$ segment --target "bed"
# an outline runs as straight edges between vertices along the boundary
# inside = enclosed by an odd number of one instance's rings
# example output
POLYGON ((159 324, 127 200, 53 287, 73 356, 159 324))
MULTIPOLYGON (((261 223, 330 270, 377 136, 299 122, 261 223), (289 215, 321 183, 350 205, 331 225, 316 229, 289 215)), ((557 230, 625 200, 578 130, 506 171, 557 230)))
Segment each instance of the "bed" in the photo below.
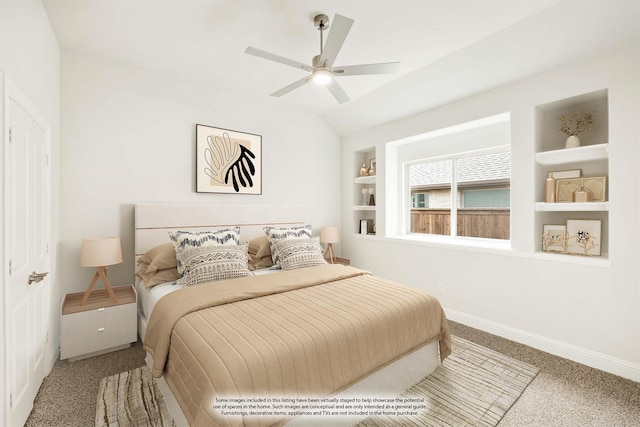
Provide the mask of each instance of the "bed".
MULTIPOLYGON (((438 355, 444 359, 450 352, 450 335, 444 312, 435 298, 418 290, 391 282, 356 268, 339 265, 317 265, 288 271, 258 270, 255 275, 224 280, 182 288, 170 281, 146 290, 139 282, 139 332, 148 353, 147 362, 160 385, 172 415, 178 424, 238 426, 248 425, 323 425, 323 417, 257 417, 222 413, 212 408, 216 397, 262 397, 395 396, 427 375, 438 365, 438 355)), ((239 226, 241 240, 248 241, 261 235, 265 226, 284 228, 304 225, 303 208, 287 206, 269 206, 151 205, 136 205, 136 259, 152 247, 168 242, 168 231, 188 229, 202 231, 239 226)), ((331 418, 330 425, 352 425, 358 417, 331 418)))

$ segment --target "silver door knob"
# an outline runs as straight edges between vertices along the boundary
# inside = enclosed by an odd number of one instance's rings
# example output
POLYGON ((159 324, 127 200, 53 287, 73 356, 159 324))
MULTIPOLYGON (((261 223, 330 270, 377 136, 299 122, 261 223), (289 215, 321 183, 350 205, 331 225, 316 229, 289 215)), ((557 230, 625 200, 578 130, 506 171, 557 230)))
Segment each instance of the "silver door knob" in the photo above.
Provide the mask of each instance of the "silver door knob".
POLYGON ((28 284, 37 283, 43 280, 49 273, 47 272, 41 273, 37 273, 34 271, 29 275, 28 280, 28 284))

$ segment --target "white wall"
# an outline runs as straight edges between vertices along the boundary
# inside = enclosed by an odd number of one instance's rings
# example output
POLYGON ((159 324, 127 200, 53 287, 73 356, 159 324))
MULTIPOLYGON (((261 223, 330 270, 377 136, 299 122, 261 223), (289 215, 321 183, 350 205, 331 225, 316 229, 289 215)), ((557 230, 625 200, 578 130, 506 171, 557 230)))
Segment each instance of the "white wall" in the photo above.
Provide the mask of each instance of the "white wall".
POLYGON ((62 57, 62 108, 61 240, 62 245, 63 292, 86 290, 94 271, 79 266, 79 251, 83 237, 122 236, 124 263, 109 268, 110 281, 115 285, 132 283, 134 270, 133 233, 135 203, 163 202, 244 205, 301 205, 306 208, 307 220, 318 234, 322 225, 340 225, 340 139, 324 121, 308 113, 279 107, 272 99, 249 99, 233 95, 223 88, 208 87, 75 53, 64 51, 62 57), (204 194, 195 192, 195 123, 262 135, 263 195, 204 194))
MULTIPOLYGON (((60 270, 57 265, 58 254, 57 247, 58 238, 59 198, 59 76, 60 50, 46 13, 40 1, 21 1, 7 2, 1 1, 0 6, 0 69, 7 78, 11 79, 52 126, 51 138, 52 190, 51 224, 52 228, 51 245, 52 250, 51 269, 48 281, 50 292, 49 344, 47 350, 49 370, 57 356, 59 344, 59 320, 60 270)), ((0 357, 0 403, 0 424, 4 418, 4 404, 7 400, 4 394, 4 357, 0 357)), ((4 355, 4 313, 2 309, 4 301, 0 301, 0 320, 2 324, 0 331, 0 355, 4 355)), ((3 277, 4 255, 4 233, 0 252, 3 261, 0 267, 0 277, 3 277)), ((4 197, 0 201, 3 211, 0 224, 4 224, 4 197)), ((0 153, 0 174, 3 166, 2 149, 0 153)), ((4 137, 4 125, 0 122, 0 128, 4 137)), ((5 112, 0 112, 1 117, 5 112)))
MULTIPOLYGON (((640 271, 637 254, 640 183, 638 169, 640 130, 640 60, 638 46, 633 45, 507 85, 353 135, 345 139, 343 149, 343 223, 349 224, 354 214, 350 209, 353 181, 354 151, 376 146, 378 170, 378 230, 384 230, 385 215, 392 217, 394 207, 385 209, 385 199, 393 199, 385 182, 385 173, 397 173, 397 168, 385 161, 385 143, 504 112, 511 112, 512 160, 512 251, 472 249, 449 245, 404 242, 396 239, 377 236, 373 238, 344 233, 343 250, 355 265, 436 294, 452 319, 606 370, 640 381, 640 271), (610 158, 609 163, 609 262, 587 262, 575 257, 548 257, 534 252, 538 242, 533 233, 535 189, 543 183, 534 182, 535 106, 601 89, 608 89, 610 158), (438 284, 445 285, 445 293, 438 293, 438 284)), ((398 158, 391 149, 391 158, 398 158)))

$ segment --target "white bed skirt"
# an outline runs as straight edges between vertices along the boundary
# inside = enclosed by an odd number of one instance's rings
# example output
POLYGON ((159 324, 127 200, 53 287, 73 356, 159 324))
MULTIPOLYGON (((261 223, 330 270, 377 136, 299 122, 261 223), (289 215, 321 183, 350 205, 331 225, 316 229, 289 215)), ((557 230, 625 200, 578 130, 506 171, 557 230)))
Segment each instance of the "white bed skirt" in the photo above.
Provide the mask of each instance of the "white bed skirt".
MULTIPOLYGON (((438 364, 438 342, 436 341, 411 353, 379 370, 332 397, 394 397, 400 394, 421 380, 435 370, 438 364)), ((325 427, 353 426, 366 417, 351 416, 347 417, 340 417, 334 416, 323 418, 316 416, 299 416, 286 423, 286 427, 325 427)), ((168 410, 178 427, 187 427, 188 423, 172 391, 163 377, 156 380, 168 410)), ((148 366, 153 366, 151 354, 147 353, 146 362, 148 366)))

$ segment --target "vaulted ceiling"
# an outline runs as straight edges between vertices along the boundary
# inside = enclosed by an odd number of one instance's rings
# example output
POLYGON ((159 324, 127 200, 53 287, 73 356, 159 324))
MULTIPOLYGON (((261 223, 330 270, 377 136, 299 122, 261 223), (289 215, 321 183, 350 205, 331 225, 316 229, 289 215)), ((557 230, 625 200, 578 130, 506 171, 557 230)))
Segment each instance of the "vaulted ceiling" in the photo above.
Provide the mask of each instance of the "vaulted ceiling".
POLYGON ((308 64, 320 49, 319 34, 313 24, 313 17, 318 13, 343 15, 356 20, 335 63, 341 65, 396 61, 401 62, 399 74, 389 75, 341 77, 337 80, 352 100, 339 105, 325 87, 308 84, 273 101, 321 115, 342 136, 554 67, 564 62, 601 51, 638 38, 639 10, 638 1, 546 1, 542 0, 392 1, 207 0, 118 0, 43 0, 61 48, 125 63, 144 69, 230 90, 252 97, 263 97, 303 77, 305 71, 245 54, 246 47, 251 46, 308 64))

